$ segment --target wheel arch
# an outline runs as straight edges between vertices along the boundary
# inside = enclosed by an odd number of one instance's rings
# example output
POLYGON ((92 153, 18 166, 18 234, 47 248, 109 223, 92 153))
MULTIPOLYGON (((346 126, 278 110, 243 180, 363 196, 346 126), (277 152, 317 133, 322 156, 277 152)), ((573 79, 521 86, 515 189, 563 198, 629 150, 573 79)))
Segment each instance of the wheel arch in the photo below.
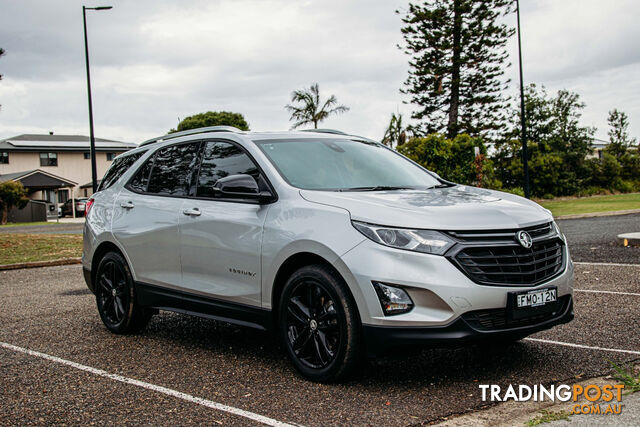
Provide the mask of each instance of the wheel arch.
POLYGON ((356 305, 356 311, 360 324, 362 324, 362 306, 360 296, 356 285, 356 292, 354 292, 354 287, 350 285, 350 281, 348 277, 353 278, 347 269, 347 274, 343 274, 346 267, 342 261, 334 264, 322 256, 312 252, 299 252, 289 256, 280 266, 274 278, 271 290, 270 300, 272 313, 273 324, 275 327, 277 320, 277 315, 279 308, 280 296, 288 278, 296 271, 304 266, 320 264, 326 266, 335 272, 338 276, 345 284, 353 303, 356 305))
MULTIPOLYGON (((125 260, 129 264, 129 261, 124 252, 118 245, 111 241, 102 241, 96 248, 93 254, 91 261, 91 291, 95 293, 95 283, 98 266, 100 262, 105 255, 110 252, 116 252, 120 254, 125 260)), ((129 269, 131 270, 130 265, 129 265, 129 269)))

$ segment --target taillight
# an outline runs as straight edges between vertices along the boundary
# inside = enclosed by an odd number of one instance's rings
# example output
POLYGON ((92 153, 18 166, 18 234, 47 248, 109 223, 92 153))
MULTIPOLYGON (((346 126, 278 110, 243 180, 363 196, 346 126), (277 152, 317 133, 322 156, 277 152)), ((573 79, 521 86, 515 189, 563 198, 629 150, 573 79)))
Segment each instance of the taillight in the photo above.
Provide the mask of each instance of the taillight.
POLYGON ((84 215, 85 213, 85 217, 88 216, 89 212, 91 208, 94 203, 95 200, 92 198, 86 202, 85 210, 84 215))

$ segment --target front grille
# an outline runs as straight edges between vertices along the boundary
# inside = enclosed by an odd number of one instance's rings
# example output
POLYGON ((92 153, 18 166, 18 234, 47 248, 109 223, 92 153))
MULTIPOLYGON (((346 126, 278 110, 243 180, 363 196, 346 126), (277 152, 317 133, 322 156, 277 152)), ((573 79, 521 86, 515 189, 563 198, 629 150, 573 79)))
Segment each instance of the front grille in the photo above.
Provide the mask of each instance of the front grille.
POLYGON ((460 241, 465 242, 496 242, 513 241, 513 238, 516 232, 522 230, 527 231, 533 239, 541 238, 554 232, 551 222, 541 224, 520 229, 516 229, 484 230, 480 231, 476 230, 462 231, 449 231, 448 234, 460 241))
POLYGON ((471 279, 480 284, 497 285, 534 285, 547 280, 556 275, 561 271, 563 264, 563 245, 561 239, 555 239, 535 242, 530 249, 526 249, 519 245, 509 244, 497 246, 477 246, 463 247, 454 257, 454 261, 471 279))
POLYGON ((484 331, 500 330, 534 325, 541 323, 556 317, 565 312, 570 301, 570 296, 566 295, 559 298, 553 307, 545 306, 545 312, 535 313, 520 319, 510 319, 506 308, 481 310, 469 312, 462 315, 463 319, 472 327, 477 330, 484 331))

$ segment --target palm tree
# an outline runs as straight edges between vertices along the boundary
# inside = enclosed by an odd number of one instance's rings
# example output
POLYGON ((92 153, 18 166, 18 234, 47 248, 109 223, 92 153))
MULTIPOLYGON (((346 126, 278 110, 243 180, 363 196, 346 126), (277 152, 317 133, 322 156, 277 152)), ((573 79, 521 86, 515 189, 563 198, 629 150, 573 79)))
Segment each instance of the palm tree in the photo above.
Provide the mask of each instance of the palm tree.
POLYGON ((402 114, 398 113, 397 115, 393 113, 388 127, 386 130, 382 140, 382 143, 392 148, 402 145, 406 142, 406 133, 407 129, 403 127, 402 122, 402 114))
POLYGON ((316 82, 308 89, 297 90, 292 92, 291 99, 292 103, 300 103, 299 106, 289 104, 284 107, 291 113, 290 121, 295 121, 292 127, 292 130, 304 125, 313 123, 315 129, 318 129, 318 123, 326 119, 329 115, 343 113, 349 111, 349 108, 343 105, 337 105, 338 101, 335 95, 331 95, 325 102, 321 104, 319 92, 319 87, 316 82))

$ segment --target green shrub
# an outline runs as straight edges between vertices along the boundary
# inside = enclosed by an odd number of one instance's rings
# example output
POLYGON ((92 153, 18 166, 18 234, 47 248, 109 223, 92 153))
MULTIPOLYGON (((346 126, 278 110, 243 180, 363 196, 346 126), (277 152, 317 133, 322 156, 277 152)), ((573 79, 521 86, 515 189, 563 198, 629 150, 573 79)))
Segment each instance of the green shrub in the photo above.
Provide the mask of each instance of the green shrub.
POLYGON ((514 194, 523 197, 525 196, 524 191, 522 187, 516 187, 514 188, 504 188, 501 190, 512 194, 514 194))
POLYGON ((424 137, 413 138, 397 148, 399 152, 427 168, 437 173, 443 178, 457 183, 478 186, 486 188, 500 188, 501 184, 495 175, 493 163, 487 156, 487 150, 481 138, 473 138, 466 134, 462 134, 451 140, 440 134, 431 134, 424 137), (479 149, 479 157, 475 156, 475 147, 479 149))

